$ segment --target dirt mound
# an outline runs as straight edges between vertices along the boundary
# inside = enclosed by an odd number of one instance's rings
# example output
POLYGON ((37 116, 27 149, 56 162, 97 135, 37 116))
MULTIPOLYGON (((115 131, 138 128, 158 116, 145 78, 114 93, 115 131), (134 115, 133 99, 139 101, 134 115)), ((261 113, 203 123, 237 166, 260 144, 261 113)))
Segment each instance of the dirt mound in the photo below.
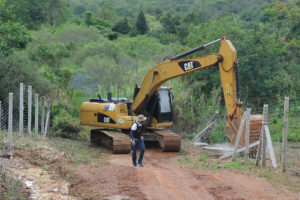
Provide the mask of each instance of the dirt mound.
POLYGON ((5 173, 12 178, 16 180, 20 180, 24 188, 28 190, 30 194, 29 197, 32 199, 74 199, 69 193, 69 188, 70 184, 62 178, 59 172, 59 163, 68 161, 63 153, 59 152, 50 145, 47 139, 42 139, 38 141, 26 143, 27 148, 23 149, 15 150, 13 153, 14 157, 10 161, 6 160, 7 165, 5 173))

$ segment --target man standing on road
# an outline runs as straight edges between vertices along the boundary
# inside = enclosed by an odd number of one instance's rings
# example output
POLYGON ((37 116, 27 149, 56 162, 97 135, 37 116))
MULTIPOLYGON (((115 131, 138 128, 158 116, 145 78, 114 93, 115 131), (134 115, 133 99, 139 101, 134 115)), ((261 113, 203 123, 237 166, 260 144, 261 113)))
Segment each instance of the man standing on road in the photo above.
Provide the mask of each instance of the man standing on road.
POLYGON ((136 122, 134 123, 133 124, 131 128, 130 135, 132 151, 132 158, 133 166, 135 167, 137 166, 136 159, 136 149, 139 148, 140 150, 139 158, 138 161, 138 165, 139 167, 143 167, 143 166, 142 162, 145 150, 145 147, 143 139, 143 131, 145 127, 144 128, 143 122, 147 119, 145 116, 141 115, 140 114, 137 118, 136 122))

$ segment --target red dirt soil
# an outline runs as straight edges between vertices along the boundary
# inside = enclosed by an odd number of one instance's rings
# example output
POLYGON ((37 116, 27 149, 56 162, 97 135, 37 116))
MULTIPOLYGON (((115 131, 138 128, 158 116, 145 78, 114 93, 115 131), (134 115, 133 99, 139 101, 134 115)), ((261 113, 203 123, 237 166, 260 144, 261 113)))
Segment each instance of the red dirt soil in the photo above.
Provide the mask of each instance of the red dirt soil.
POLYGON ((121 155, 116 155, 106 154, 108 164, 100 166, 82 165, 76 167, 73 165, 65 166, 74 176, 70 189, 73 196, 85 199, 99 199, 103 197, 118 195, 124 195, 128 196, 132 199, 165 200, 190 200, 200 199, 210 200, 208 199, 229 200, 258 199, 267 200, 300 199, 298 195, 284 191, 280 191, 273 187, 271 184, 260 178, 252 177, 228 171, 210 172, 188 167, 184 167, 179 164, 177 160, 180 156, 176 153, 170 153, 162 152, 158 150, 151 149, 146 151, 145 155, 143 168, 132 167, 131 160, 131 154, 121 155))
MULTIPOLYGON (((145 153, 144 164, 144 168, 132 167, 131 158, 131 154, 121 154, 99 153, 92 164, 83 164, 79 165, 67 158, 65 154, 52 147, 48 140, 44 139, 29 150, 15 151, 13 159, 9 160, 4 158, 0 158, 0 166, 7 166, 11 175, 18 179, 22 176, 24 180, 31 180, 34 184, 30 191, 33 196, 46 197, 42 199, 99 199, 119 195, 129 196, 130 199, 143 200, 211 200, 246 200, 250 199, 271 200, 300 200, 300 195, 275 188, 264 179, 241 174, 227 170, 222 170, 215 172, 201 170, 197 168, 185 167, 177 161, 184 157, 177 153, 171 152, 163 152, 153 149, 147 149, 145 153), (29 170, 34 173, 28 173, 29 170)), ((188 152, 194 152, 195 148, 189 147, 188 152)))

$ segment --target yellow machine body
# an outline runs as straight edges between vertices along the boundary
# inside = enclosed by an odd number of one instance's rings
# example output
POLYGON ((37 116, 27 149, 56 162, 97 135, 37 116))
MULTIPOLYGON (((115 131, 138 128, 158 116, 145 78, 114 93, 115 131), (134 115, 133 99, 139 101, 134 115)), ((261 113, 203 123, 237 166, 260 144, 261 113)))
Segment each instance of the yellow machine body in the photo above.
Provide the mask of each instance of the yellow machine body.
MULTIPOLYGON (((129 116, 128 113, 127 103, 103 103, 89 102, 85 102, 81 104, 80 113, 80 121, 82 125, 93 126, 112 128, 125 129, 130 129, 132 125, 136 120, 137 116, 129 116)), ((152 118, 150 125, 155 128, 160 127, 165 127, 170 126, 174 123, 172 122, 158 123, 156 119, 152 118)))
POLYGON ((80 114, 81 124, 92 126, 107 127, 112 128, 129 129, 132 125, 136 118, 136 116, 129 116, 128 113, 127 104, 123 103, 116 104, 114 103, 104 103, 88 102, 84 102, 81 106, 80 110, 80 114))

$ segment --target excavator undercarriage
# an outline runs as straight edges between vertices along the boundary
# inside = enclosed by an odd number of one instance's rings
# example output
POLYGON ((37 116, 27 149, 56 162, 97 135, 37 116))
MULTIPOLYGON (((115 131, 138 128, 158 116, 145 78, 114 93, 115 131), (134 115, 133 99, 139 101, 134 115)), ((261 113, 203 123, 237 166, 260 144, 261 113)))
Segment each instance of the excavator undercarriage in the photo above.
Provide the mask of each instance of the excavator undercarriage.
MULTIPOLYGON (((106 129, 92 129, 90 137, 91 139, 91 143, 102 146, 110 150, 116 154, 125 154, 130 152, 130 139, 128 135, 121 133, 116 130, 106 129)), ((162 151, 180 151, 181 141, 179 135, 176 134, 168 130, 162 129, 150 129, 144 133, 144 139, 145 143, 150 142, 158 142, 159 146, 162 151)))
POLYGON ((100 129, 92 129, 90 135, 91 133, 90 137, 91 143, 96 144, 94 145, 99 145, 108 149, 112 151, 113 153, 118 154, 125 154, 130 152, 130 138, 126 135, 117 131, 112 130, 100 129))

